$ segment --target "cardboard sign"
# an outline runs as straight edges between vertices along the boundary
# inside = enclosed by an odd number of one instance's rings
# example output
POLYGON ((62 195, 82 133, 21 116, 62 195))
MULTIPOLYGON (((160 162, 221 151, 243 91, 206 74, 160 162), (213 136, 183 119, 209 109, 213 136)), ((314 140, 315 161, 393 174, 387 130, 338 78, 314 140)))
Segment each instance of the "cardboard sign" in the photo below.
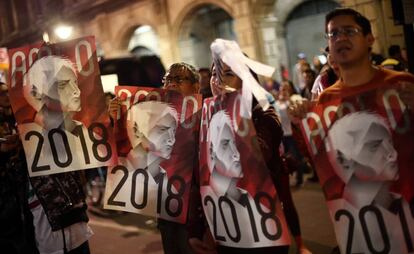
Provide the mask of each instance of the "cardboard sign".
POLYGON ((289 233, 277 193, 268 171, 257 142, 255 129, 251 119, 241 118, 239 113, 240 109, 241 94, 236 92, 227 95, 223 101, 212 98, 204 100, 200 134, 200 185, 203 207, 213 236, 219 245, 242 248, 251 248, 290 245, 289 233))
POLYGON ((99 77, 99 69, 96 56, 94 37, 85 37, 78 39, 56 44, 36 44, 9 50, 11 62, 9 82, 9 92, 13 109, 18 125, 19 132, 25 151, 30 176, 38 176, 65 172, 111 165, 115 162, 117 154, 103 92, 99 77))
POLYGON ((116 86, 116 95, 122 99, 121 116, 116 122, 115 133, 117 139, 119 164, 108 169, 105 198, 105 208, 143 214, 181 223, 185 223, 187 214, 192 175, 197 163, 197 135, 200 121, 199 112, 201 108, 201 95, 193 95, 184 97, 177 92, 151 88, 116 86))
POLYGON ((309 151, 312 156, 323 189, 341 253, 414 253, 414 158, 413 154, 414 134, 414 118, 413 114, 400 99, 398 89, 395 84, 386 84, 385 86, 343 97, 335 96, 316 105, 302 122, 302 128, 309 151))

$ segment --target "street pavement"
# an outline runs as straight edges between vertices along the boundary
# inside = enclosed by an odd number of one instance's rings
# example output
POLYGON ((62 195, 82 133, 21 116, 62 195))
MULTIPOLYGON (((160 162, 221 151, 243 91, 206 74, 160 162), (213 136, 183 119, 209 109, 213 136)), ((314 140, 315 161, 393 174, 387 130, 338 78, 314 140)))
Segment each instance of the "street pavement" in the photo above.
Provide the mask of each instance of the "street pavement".
MULTIPOLYGON (((160 235, 154 222, 149 217, 128 213, 102 213, 98 210, 94 209, 90 212, 90 224, 95 234, 90 240, 91 254, 161 254, 163 253, 160 235)), ((292 188, 293 197, 300 217, 301 223, 302 235, 306 245, 315 254, 330 254, 332 249, 336 246, 336 242, 333 229, 330 221, 328 212, 321 189, 318 183, 307 183, 301 188, 292 188)), ((293 242, 289 253, 292 254, 296 253, 296 248, 293 242)))

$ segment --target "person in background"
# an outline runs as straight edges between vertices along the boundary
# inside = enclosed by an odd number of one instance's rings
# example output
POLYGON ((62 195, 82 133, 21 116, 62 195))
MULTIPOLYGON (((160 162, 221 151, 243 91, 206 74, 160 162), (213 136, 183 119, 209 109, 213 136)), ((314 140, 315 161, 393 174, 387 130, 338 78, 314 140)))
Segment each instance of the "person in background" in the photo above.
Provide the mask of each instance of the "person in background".
POLYGON ((283 65, 281 65, 280 68, 280 72, 282 77, 282 81, 290 80, 289 79, 289 73, 288 68, 287 68, 283 65))
POLYGON ((382 56, 384 55, 378 54, 380 53, 371 52, 371 62, 372 64, 377 66, 381 65, 381 63, 386 59, 382 56))
POLYGON ((302 53, 299 53, 297 56, 297 63, 295 64, 293 76, 293 83, 295 86, 295 90, 298 92, 302 91, 303 89, 306 85, 302 74, 302 70, 305 64, 307 64, 309 67, 309 64, 306 59, 306 54, 302 53))
POLYGON ((265 89, 273 95, 273 97, 277 98, 278 97, 279 87, 280 89, 280 84, 272 78, 270 77, 266 77, 264 83, 262 85, 265 89))
POLYGON ((323 65, 320 60, 318 56, 314 56, 313 59, 312 63, 313 67, 313 69, 317 76, 319 74, 323 66, 323 65))
POLYGON ((8 92, 7 85, 0 81, 0 226, 0 252, 12 254, 38 254, 35 238, 33 224, 33 217, 27 202, 27 184, 28 178, 24 155, 22 151, 18 136, 15 129, 15 120, 11 108, 8 92))
POLYGON ((199 83, 200 88, 199 91, 202 95, 204 100, 205 97, 206 98, 211 97, 213 96, 211 90, 209 82, 210 82, 211 74, 210 69, 206 68, 200 68, 199 70, 199 74, 200 78, 199 83))
POLYGON ((399 45, 391 45, 388 49, 388 53, 389 57, 382 62, 381 66, 387 69, 389 69, 397 71, 406 71, 406 70, 404 62, 404 58, 403 60, 401 49, 399 45))
POLYGON ((312 96, 311 91, 316 77, 315 72, 311 69, 310 65, 306 63, 307 64, 303 64, 302 67, 301 72, 302 70, 302 76, 305 86, 301 89, 300 94, 302 97, 308 100, 310 100, 312 96))
POLYGON ((287 113, 288 108, 291 102, 290 101, 291 96, 294 95, 291 82, 286 81, 282 83, 280 91, 278 100, 276 102, 276 111, 281 121, 283 132, 282 142, 285 154, 289 154, 291 156, 296 160, 298 165, 296 169, 296 180, 295 187, 301 187, 304 181, 303 177, 304 173, 307 169, 307 165, 304 157, 298 148, 297 143, 293 135, 292 123, 287 113))
POLYGON ((316 77, 315 81, 311 90, 311 95, 312 93, 311 99, 312 101, 316 100, 318 96, 322 93, 323 90, 334 84, 337 80, 339 76, 339 70, 337 65, 334 60, 332 55, 330 54, 329 53, 329 47, 326 47, 325 52, 326 50, 327 56, 327 64, 324 65, 321 70, 320 74, 316 77))

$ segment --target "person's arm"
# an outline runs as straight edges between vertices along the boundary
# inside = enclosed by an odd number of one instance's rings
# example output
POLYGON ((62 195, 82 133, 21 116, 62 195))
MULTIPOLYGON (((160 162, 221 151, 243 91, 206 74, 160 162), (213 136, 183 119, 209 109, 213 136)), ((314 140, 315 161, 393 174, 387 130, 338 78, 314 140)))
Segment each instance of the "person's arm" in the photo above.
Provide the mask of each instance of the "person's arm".
MULTIPOLYGON (((202 205, 202 199, 200 191, 200 187, 199 178, 197 174, 199 170, 195 170, 193 176, 191 189, 190 194, 189 202, 188 221, 186 226, 188 232, 189 244, 195 253, 206 254, 216 254, 216 244, 211 234, 207 224, 202 205)), ((198 169, 198 162, 197 167, 198 169)))
POLYGON ((289 118, 293 124, 299 124, 302 119, 306 117, 306 115, 310 110, 310 109, 314 104, 315 106, 316 101, 311 101, 304 99, 305 100, 292 102, 291 103, 288 109, 288 114, 289 118))
POLYGON ((260 120, 254 123, 257 130, 258 139, 263 156, 272 176, 273 181, 280 200, 283 205, 283 211, 289 228, 293 236, 298 247, 298 253, 301 254, 312 254, 311 253, 304 244, 301 234, 298 215, 291 195, 289 183, 289 176, 281 171, 281 159, 275 160, 275 156, 280 157, 279 152, 279 148, 283 134, 281 124, 279 119, 273 110, 268 110, 262 113, 264 114, 259 113, 260 120))

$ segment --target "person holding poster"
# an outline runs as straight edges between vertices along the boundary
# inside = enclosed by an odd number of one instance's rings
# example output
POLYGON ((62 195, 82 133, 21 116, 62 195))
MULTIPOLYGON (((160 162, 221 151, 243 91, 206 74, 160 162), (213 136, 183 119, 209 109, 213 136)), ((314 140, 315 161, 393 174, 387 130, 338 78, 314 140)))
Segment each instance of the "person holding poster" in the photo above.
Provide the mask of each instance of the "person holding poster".
POLYGON ((93 37, 87 37, 58 44, 40 45, 32 45, 10 50, 11 67, 9 91, 18 126, 19 132, 26 154, 30 176, 38 176, 99 167, 112 164, 115 159, 113 136, 106 110, 103 91, 98 79, 97 60, 93 58, 93 37), (61 55, 53 55, 55 51, 61 55))
POLYGON ((57 44, 47 44, 39 43, 10 50, 11 68, 8 87, 12 106, 17 121, 19 134, 25 150, 29 175, 29 191, 27 199, 32 215, 37 248, 42 253, 89 253, 88 239, 94 234, 88 225, 87 207, 80 174, 77 170, 109 165, 114 158, 112 139, 112 133, 106 113, 103 92, 98 77, 97 62, 93 37, 85 37, 57 44))
POLYGON ((15 122, 10 106, 7 85, 0 82, 0 226, 0 249, 2 253, 25 254, 39 254, 36 245, 32 217, 26 198, 28 189, 26 187, 28 179, 24 156, 18 136, 13 129, 15 122))
MULTIPOLYGON (((283 215, 288 216, 288 220, 298 245, 298 253, 311 253, 303 244, 300 234, 299 223, 291 198, 287 193, 289 185, 283 185, 279 178, 282 172, 279 151, 282 133, 280 123, 273 109, 264 110, 257 100, 253 100, 252 117, 253 123, 249 123, 248 119, 240 118, 237 108, 244 103, 240 93, 244 86, 254 86, 255 74, 243 66, 252 66, 253 61, 244 57, 236 43, 218 39, 212 45, 214 60, 211 83, 213 93, 216 97, 204 101, 200 139, 200 178, 204 209, 211 232, 217 242, 217 252, 222 253, 287 253, 289 248, 289 241, 286 237, 287 227, 285 219, 283 215), (271 213, 277 211, 273 218, 275 224, 268 224, 269 228, 261 224, 254 223, 255 218, 259 220, 264 211, 271 213), (233 57, 224 62, 217 52, 226 52, 233 57), (260 146, 260 150, 248 141, 253 134, 255 139, 260 146), (284 204, 284 209, 279 208, 279 200, 272 200, 272 195, 277 195, 284 204), (254 197, 256 206, 249 205, 254 197), (221 46, 231 48, 232 50, 223 50, 221 46), (252 75, 250 81, 247 75, 252 75), (244 81, 238 76, 244 76, 244 81), (257 157, 261 152, 263 156, 257 157)), ((197 242, 200 251, 206 248, 207 242, 197 242)))
MULTIPOLYGON (((158 227, 161 233, 164 252, 168 254, 180 254, 193 253, 188 243, 188 234, 186 228, 187 212, 194 204, 188 201, 194 193, 192 185, 193 169, 197 166, 196 161, 197 152, 196 147, 195 129, 199 130, 195 123, 190 125, 185 119, 199 119, 196 113, 199 109, 196 94, 198 90, 198 74, 193 66, 183 63, 175 63, 169 69, 163 79, 164 90, 141 88, 133 90, 127 87, 117 89, 118 98, 111 101, 109 111, 114 120, 118 118, 118 112, 122 112, 120 121, 114 122, 118 125, 122 120, 123 105, 132 98, 132 105, 127 107, 126 129, 128 142, 131 148, 125 156, 120 156, 120 165, 126 167, 131 176, 137 169, 141 170, 139 174, 148 174, 147 189, 147 205, 127 207, 126 211, 141 213, 158 217, 158 227), (129 98, 124 100, 119 94, 127 89, 129 98), (187 115, 190 108, 193 115, 187 115), (152 96, 159 100, 151 100, 152 96)), ((117 209, 113 192, 107 203, 106 208, 117 209)), ((108 186, 115 185, 112 181, 114 170, 110 170, 108 186)), ((126 196, 125 189, 121 188, 117 196, 126 196)))
POLYGON ((389 70, 371 65, 370 54, 374 39, 369 20, 358 12, 347 7, 330 12, 326 17, 325 29, 330 51, 339 69, 340 78, 335 84, 323 91, 317 102, 301 122, 302 131, 315 164, 326 199, 341 253, 414 253, 414 159, 412 145, 414 141, 414 75, 389 70))
MULTIPOLYGON (((110 144, 97 146, 94 150, 95 144, 105 139, 107 135, 103 127, 98 124, 93 125, 92 131, 85 127, 83 123, 73 119, 74 114, 81 111, 81 92, 78 86, 77 73, 74 65, 70 60, 57 56, 46 56, 33 63, 24 78, 23 94, 27 102, 36 112, 33 123, 20 125, 21 132, 26 133, 24 145, 29 149, 34 142, 32 136, 36 135, 33 130, 43 134, 45 141, 43 151, 37 158, 37 164, 43 165, 48 161, 54 161, 56 165, 56 169, 51 170, 57 173, 59 169, 64 168, 70 165, 74 168, 79 168, 94 167, 89 165, 103 164, 101 162, 110 158, 111 150, 110 144), (68 155, 72 151, 82 151, 90 156, 85 157, 85 161, 79 160, 73 160, 73 155, 68 155), (99 129, 105 133, 102 134, 94 133, 94 129, 99 129), (61 142, 56 141, 58 134, 62 136, 61 142), (66 157, 66 161, 62 159, 66 157)), ((32 166, 32 175, 40 175, 47 170, 40 167, 32 166)), ((36 155, 31 160, 32 164, 36 164, 36 155)))

